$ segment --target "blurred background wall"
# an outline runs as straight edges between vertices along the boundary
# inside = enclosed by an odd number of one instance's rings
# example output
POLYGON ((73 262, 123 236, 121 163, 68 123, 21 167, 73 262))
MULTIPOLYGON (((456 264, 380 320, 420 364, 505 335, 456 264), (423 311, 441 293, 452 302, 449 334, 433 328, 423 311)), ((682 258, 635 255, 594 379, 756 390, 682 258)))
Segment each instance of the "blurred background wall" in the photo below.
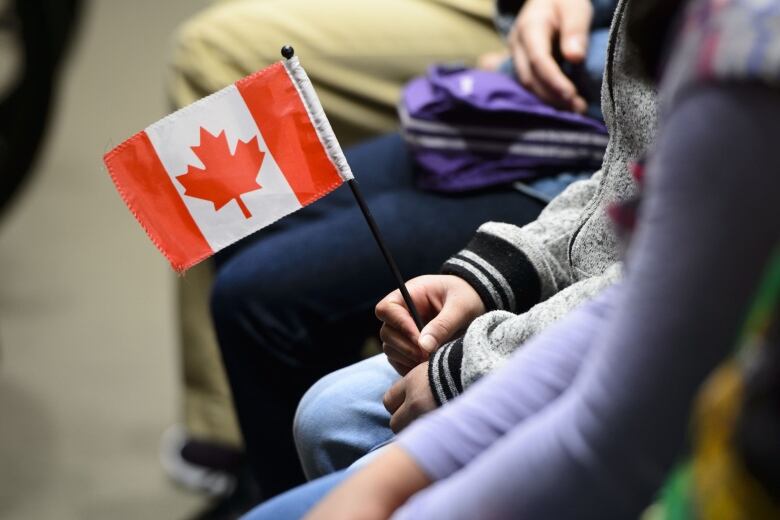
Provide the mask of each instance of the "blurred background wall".
MULTIPOLYGON (((157 459, 160 433, 177 418, 176 362, 174 343, 173 277, 163 257, 157 252, 122 203, 101 164, 102 153, 165 114, 168 106, 163 89, 166 60, 169 54, 172 33, 177 24, 209 3, 205 0, 93 0, 86 3, 75 44, 64 66, 47 139, 30 181, 0 222, 0 519, 96 519, 185 518, 201 507, 200 498, 178 490, 166 481, 157 459)), ((13 49, 0 40, 0 75, 13 68, 13 49)))

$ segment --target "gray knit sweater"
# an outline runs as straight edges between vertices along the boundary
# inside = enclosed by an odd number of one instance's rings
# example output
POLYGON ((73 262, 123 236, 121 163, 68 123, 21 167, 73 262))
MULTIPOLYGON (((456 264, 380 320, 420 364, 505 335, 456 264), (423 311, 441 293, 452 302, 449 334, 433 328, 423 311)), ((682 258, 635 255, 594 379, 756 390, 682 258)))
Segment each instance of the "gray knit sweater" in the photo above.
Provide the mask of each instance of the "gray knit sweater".
POLYGON ((610 203, 633 196, 637 189, 627 167, 630 161, 640 157, 650 145, 657 127, 657 108, 654 88, 636 68, 635 52, 627 38, 623 21, 630 0, 621 0, 616 9, 611 29, 602 93, 602 109, 611 136, 602 167, 591 179, 575 183, 552 201, 535 222, 522 227, 506 223, 491 222, 483 225, 466 248, 445 263, 441 272, 462 277, 476 289, 489 312, 473 322, 464 337, 442 346, 431 359, 429 373, 431 386, 440 404, 450 400, 485 374, 494 370, 528 339, 619 278, 621 250, 605 211, 610 203))

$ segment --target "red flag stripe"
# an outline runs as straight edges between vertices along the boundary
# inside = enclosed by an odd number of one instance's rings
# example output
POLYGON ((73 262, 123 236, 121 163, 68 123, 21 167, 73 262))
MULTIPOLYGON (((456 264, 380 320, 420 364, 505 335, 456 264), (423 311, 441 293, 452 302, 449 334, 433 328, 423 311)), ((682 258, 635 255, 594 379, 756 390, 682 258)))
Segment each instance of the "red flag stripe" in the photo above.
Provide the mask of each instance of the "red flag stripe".
POLYGON ((282 63, 277 63, 241 80, 235 84, 262 134, 266 144, 294 192, 303 206, 311 203, 338 187, 343 181, 324 149, 319 139, 296 89, 282 63))
POLYGON ((110 174, 121 196, 152 241, 178 272, 183 271, 214 253, 185 205, 163 166, 159 160, 150 140, 145 132, 140 132, 105 155, 104 160, 110 174))

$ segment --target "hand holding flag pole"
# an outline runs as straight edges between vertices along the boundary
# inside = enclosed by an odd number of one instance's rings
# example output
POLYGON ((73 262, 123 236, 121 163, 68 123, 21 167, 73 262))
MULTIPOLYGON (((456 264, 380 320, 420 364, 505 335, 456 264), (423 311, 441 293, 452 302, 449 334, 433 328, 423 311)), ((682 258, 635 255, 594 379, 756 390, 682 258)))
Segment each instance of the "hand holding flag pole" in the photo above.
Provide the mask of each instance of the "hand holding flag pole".
MULTIPOLYGON (((422 330, 423 324, 418 311, 409 293, 402 275, 389 249, 386 244, 375 220, 368 206, 356 180, 353 178, 347 181, 347 182, 382 254, 391 272, 395 279, 403 298, 418 329, 422 330)), ((292 59, 295 55, 293 46, 285 45, 281 50, 282 56, 287 60, 292 59)))

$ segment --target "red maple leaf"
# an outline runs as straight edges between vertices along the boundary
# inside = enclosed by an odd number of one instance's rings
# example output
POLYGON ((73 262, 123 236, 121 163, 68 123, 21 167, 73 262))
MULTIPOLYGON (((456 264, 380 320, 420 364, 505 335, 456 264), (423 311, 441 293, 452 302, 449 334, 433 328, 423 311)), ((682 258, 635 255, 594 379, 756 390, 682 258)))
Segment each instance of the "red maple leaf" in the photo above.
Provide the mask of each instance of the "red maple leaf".
POLYGON ((256 180, 265 155, 258 147, 257 135, 247 142, 238 140, 234 155, 230 151, 224 130, 217 137, 200 127, 200 144, 190 148, 203 163, 204 168, 189 165, 186 173, 175 178, 185 187, 185 195, 196 198, 213 202, 215 210, 219 210, 232 200, 236 200, 244 215, 247 219, 252 216, 249 210, 241 199, 240 195, 263 188, 256 180))

